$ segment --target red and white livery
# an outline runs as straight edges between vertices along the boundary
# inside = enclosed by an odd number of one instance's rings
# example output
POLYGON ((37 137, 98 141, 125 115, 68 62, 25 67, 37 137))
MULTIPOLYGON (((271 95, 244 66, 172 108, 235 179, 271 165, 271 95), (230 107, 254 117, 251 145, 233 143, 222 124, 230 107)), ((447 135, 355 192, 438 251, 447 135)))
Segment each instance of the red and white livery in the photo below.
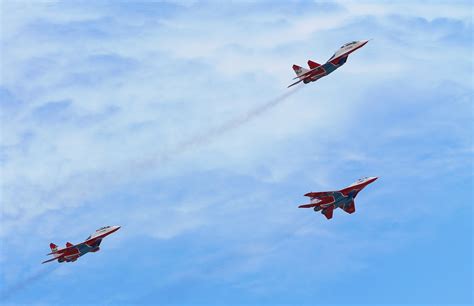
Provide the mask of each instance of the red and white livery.
POLYGON ((51 251, 52 252, 46 255, 52 255, 54 257, 41 263, 43 264, 49 262, 57 260, 59 263, 66 262, 74 262, 80 257, 84 255, 89 252, 96 252, 100 250, 100 245, 103 239, 104 238, 120 229, 120 226, 106 226, 98 229, 83 242, 75 245, 69 242, 66 243, 66 247, 58 249, 58 246, 53 243, 50 244, 51 251))
POLYGON ((355 213, 355 204, 354 200, 358 193, 368 185, 377 180, 377 177, 366 177, 358 180, 349 186, 338 191, 311 192, 304 195, 310 197, 311 203, 300 205, 299 208, 313 208, 315 212, 321 211, 321 212, 327 219, 331 219, 333 216, 333 212, 336 208, 340 208, 350 214, 355 213))
POLYGON ((297 65, 293 65, 293 69, 297 76, 293 79, 297 79, 299 80, 293 83, 288 86, 289 87, 293 86, 301 82, 305 83, 313 82, 331 73, 345 64, 348 58, 349 54, 357 50, 367 44, 368 40, 361 41, 355 41, 347 43, 340 47, 328 61, 322 65, 311 60, 308 60, 309 69, 297 65))

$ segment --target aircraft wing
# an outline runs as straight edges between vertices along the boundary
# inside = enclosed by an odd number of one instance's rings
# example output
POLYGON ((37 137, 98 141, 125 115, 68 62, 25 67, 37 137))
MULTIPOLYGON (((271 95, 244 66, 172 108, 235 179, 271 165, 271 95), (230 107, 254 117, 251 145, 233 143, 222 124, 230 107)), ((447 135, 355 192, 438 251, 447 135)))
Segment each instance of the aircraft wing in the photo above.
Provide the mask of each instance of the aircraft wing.
POLYGON ((52 258, 48 260, 42 262, 42 264, 57 260, 62 257, 63 257, 61 254, 60 256, 52 258))
POLYGON ((303 81, 309 77, 305 77, 307 78, 303 78, 289 85, 287 88, 289 88, 303 81))
POLYGON ((318 198, 326 196, 331 196, 335 193, 332 191, 327 191, 323 192, 310 192, 304 195, 305 196, 312 198, 318 198))
POLYGON ((316 74, 313 75, 314 71, 315 71, 322 68, 321 67, 317 67, 313 69, 312 69, 307 72, 304 73, 300 75, 295 78, 292 79, 294 80, 299 79, 299 80, 295 82, 290 84, 287 88, 291 88, 290 87, 295 85, 306 80, 310 79, 314 76, 319 74, 320 73, 316 74))
POLYGON ((289 88, 303 81, 304 81, 304 79, 300 79, 299 81, 293 83, 286 87, 289 88))
POLYGON ((310 208, 315 207, 319 205, 319 203, 310 203, 308 204, 304 204, 297 207, 299 208, 310 208))
MULTIPOLYGON (((325 207, 328 205, 326 204, 330 204, 334 202, 334 198, 331 193, 327 193, 329 194, 319 195, 321 196, 311 196, 311 199, 312 199, 311 203, 298 206, 300 208, 308 208, 320 206, 325 207)), ((314 193, 310 193, 308 194, 313 194, 314 195, 314 193)), ((307 194, 307 196, 310 196, 310 195, 307 194)))
MULTIPOLYGON (((48 255, 59 254, 63 254, 68 252, 74 249, 76 249, 82 245, 86 244, 86 245, 90 246, 94 244, 98 241, 101 241, 102 239, 103 238, 99 238, 95 237, 97 238, 93 238, 81 243, 74 245, 67 246, 66 248, 58 249, 57 251, 46 254, 48 255)), ((99 243, 100 245, 100 242, 99 243)))
POLYGON ((361 187, 357 188, 354 186, 350 186, 345 188, 340 191, 343 195, 347 196, 349 193, 354 191, 356 192, 355 194, 356 196, 359 191, 360 193, 361 187))

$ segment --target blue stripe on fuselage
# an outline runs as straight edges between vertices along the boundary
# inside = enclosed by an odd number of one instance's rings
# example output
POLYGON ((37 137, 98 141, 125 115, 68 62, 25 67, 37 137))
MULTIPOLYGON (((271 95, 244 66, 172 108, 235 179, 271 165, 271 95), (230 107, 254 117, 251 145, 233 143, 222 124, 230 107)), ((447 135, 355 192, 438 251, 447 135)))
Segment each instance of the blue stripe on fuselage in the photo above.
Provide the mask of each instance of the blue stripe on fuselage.
POLYGON ((331 62, 327 62, 324 64, 322 66, 326 72, 326 76, 327 75, 331 73, 342 66, 347 60, 347 56, 340 58, 337 64, 332 64, 331 62))
POLYGON ((312 76, 311 78, 311 82, 317 81, 319 79, 328 75, 343 65, 347 60, 347 56, 346 56, 339 59, 338 64, 332 64, 331 62, 327 62, 324 64, 320 66, 324 71, 324 73, 317 75, 312 76))
POLYGON ((81 244, 77 246, 77 248, 80 254, 79 256, 81 256, 91 251, 94 247, 91 247, 84 243, 85 244, 81 244))
POLYGON ((334 192, 333 195, 335 201, 334 204, 335 207, 343 208, 345 206, 351 203, 354 199, 352 196, 353 195, 345 196, 340 192, 334 192))

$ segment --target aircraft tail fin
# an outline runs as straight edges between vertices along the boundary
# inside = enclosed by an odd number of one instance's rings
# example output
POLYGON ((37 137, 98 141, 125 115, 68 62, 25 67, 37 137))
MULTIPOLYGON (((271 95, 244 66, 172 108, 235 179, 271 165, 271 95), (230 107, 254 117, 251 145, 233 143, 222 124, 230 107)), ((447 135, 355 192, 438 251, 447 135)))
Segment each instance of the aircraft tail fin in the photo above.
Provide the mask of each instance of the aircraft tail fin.
POLYGON ((72 243, 68 242, 66 243, 66 247, 71 247, 74 245, 72 243))
POLYGON ((308 69, 302 67, 297 65, 293 65, 293 69, 295 72, 297 76, 301 78, 301 74, 302 75, 309 71, 308 69))
POLYGON ((311 60, 308 60, 308 66, 312 69, 316 68, 322 65, 311 60))
POLYGON ((55 243, 50 243, 50 248, 53 253, 57 251, 58 249, 57 245, 53 244, 55 243))

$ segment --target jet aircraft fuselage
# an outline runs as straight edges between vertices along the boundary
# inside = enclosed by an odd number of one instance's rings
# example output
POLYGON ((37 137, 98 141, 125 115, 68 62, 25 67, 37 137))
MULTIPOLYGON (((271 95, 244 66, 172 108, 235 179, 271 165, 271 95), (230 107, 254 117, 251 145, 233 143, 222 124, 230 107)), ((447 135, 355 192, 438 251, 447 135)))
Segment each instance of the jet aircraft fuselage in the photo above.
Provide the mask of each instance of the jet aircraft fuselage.
POLYGON ((293 69, 297 76, 293 79, 300 79, 287 87, 290 87, 302 82, 306 84, 307 83, 313 82, 323 77, 328 75, 345 64, 348 58, 349 54, 364 46, 369 40, 363 41, 355 41, 345 44, 324 64, 319 64, 308 59, 308 65, 310 69, 304 68, 297 65, 293 65, 293 69))
POLYGON ((304 195, 311 198, 311 200, 309 204, 300 205, 299 208, 313 208, 315 212, 321 211, 322 214, 325 215, 327 219, 331 219, 333 215, 333 211, 339 207, 349 214, 355 213, 355 203, 354 201, 358 193, 368 185, 375 181, 378 177, 367 177, 358 180, 349 186, 341 190, 337 191, 311 192, 304 195))
POLYGON ((65 262, 74 262, 80 257, 90 252, 96 252, 100 250, 100 245, 103 239, 107 236, 115 232, 120 229, 120 226, 106 226, 98 229, 83 242, 75 245, 67 241, 65 248, 58 249, 58 246, 53 243, 50 244, 51 251, 52 252, 46 255, 53 255, 54 257, 50 259, 43 262, 44 263, 50 262, 56 260, 60 263, 65 262))

